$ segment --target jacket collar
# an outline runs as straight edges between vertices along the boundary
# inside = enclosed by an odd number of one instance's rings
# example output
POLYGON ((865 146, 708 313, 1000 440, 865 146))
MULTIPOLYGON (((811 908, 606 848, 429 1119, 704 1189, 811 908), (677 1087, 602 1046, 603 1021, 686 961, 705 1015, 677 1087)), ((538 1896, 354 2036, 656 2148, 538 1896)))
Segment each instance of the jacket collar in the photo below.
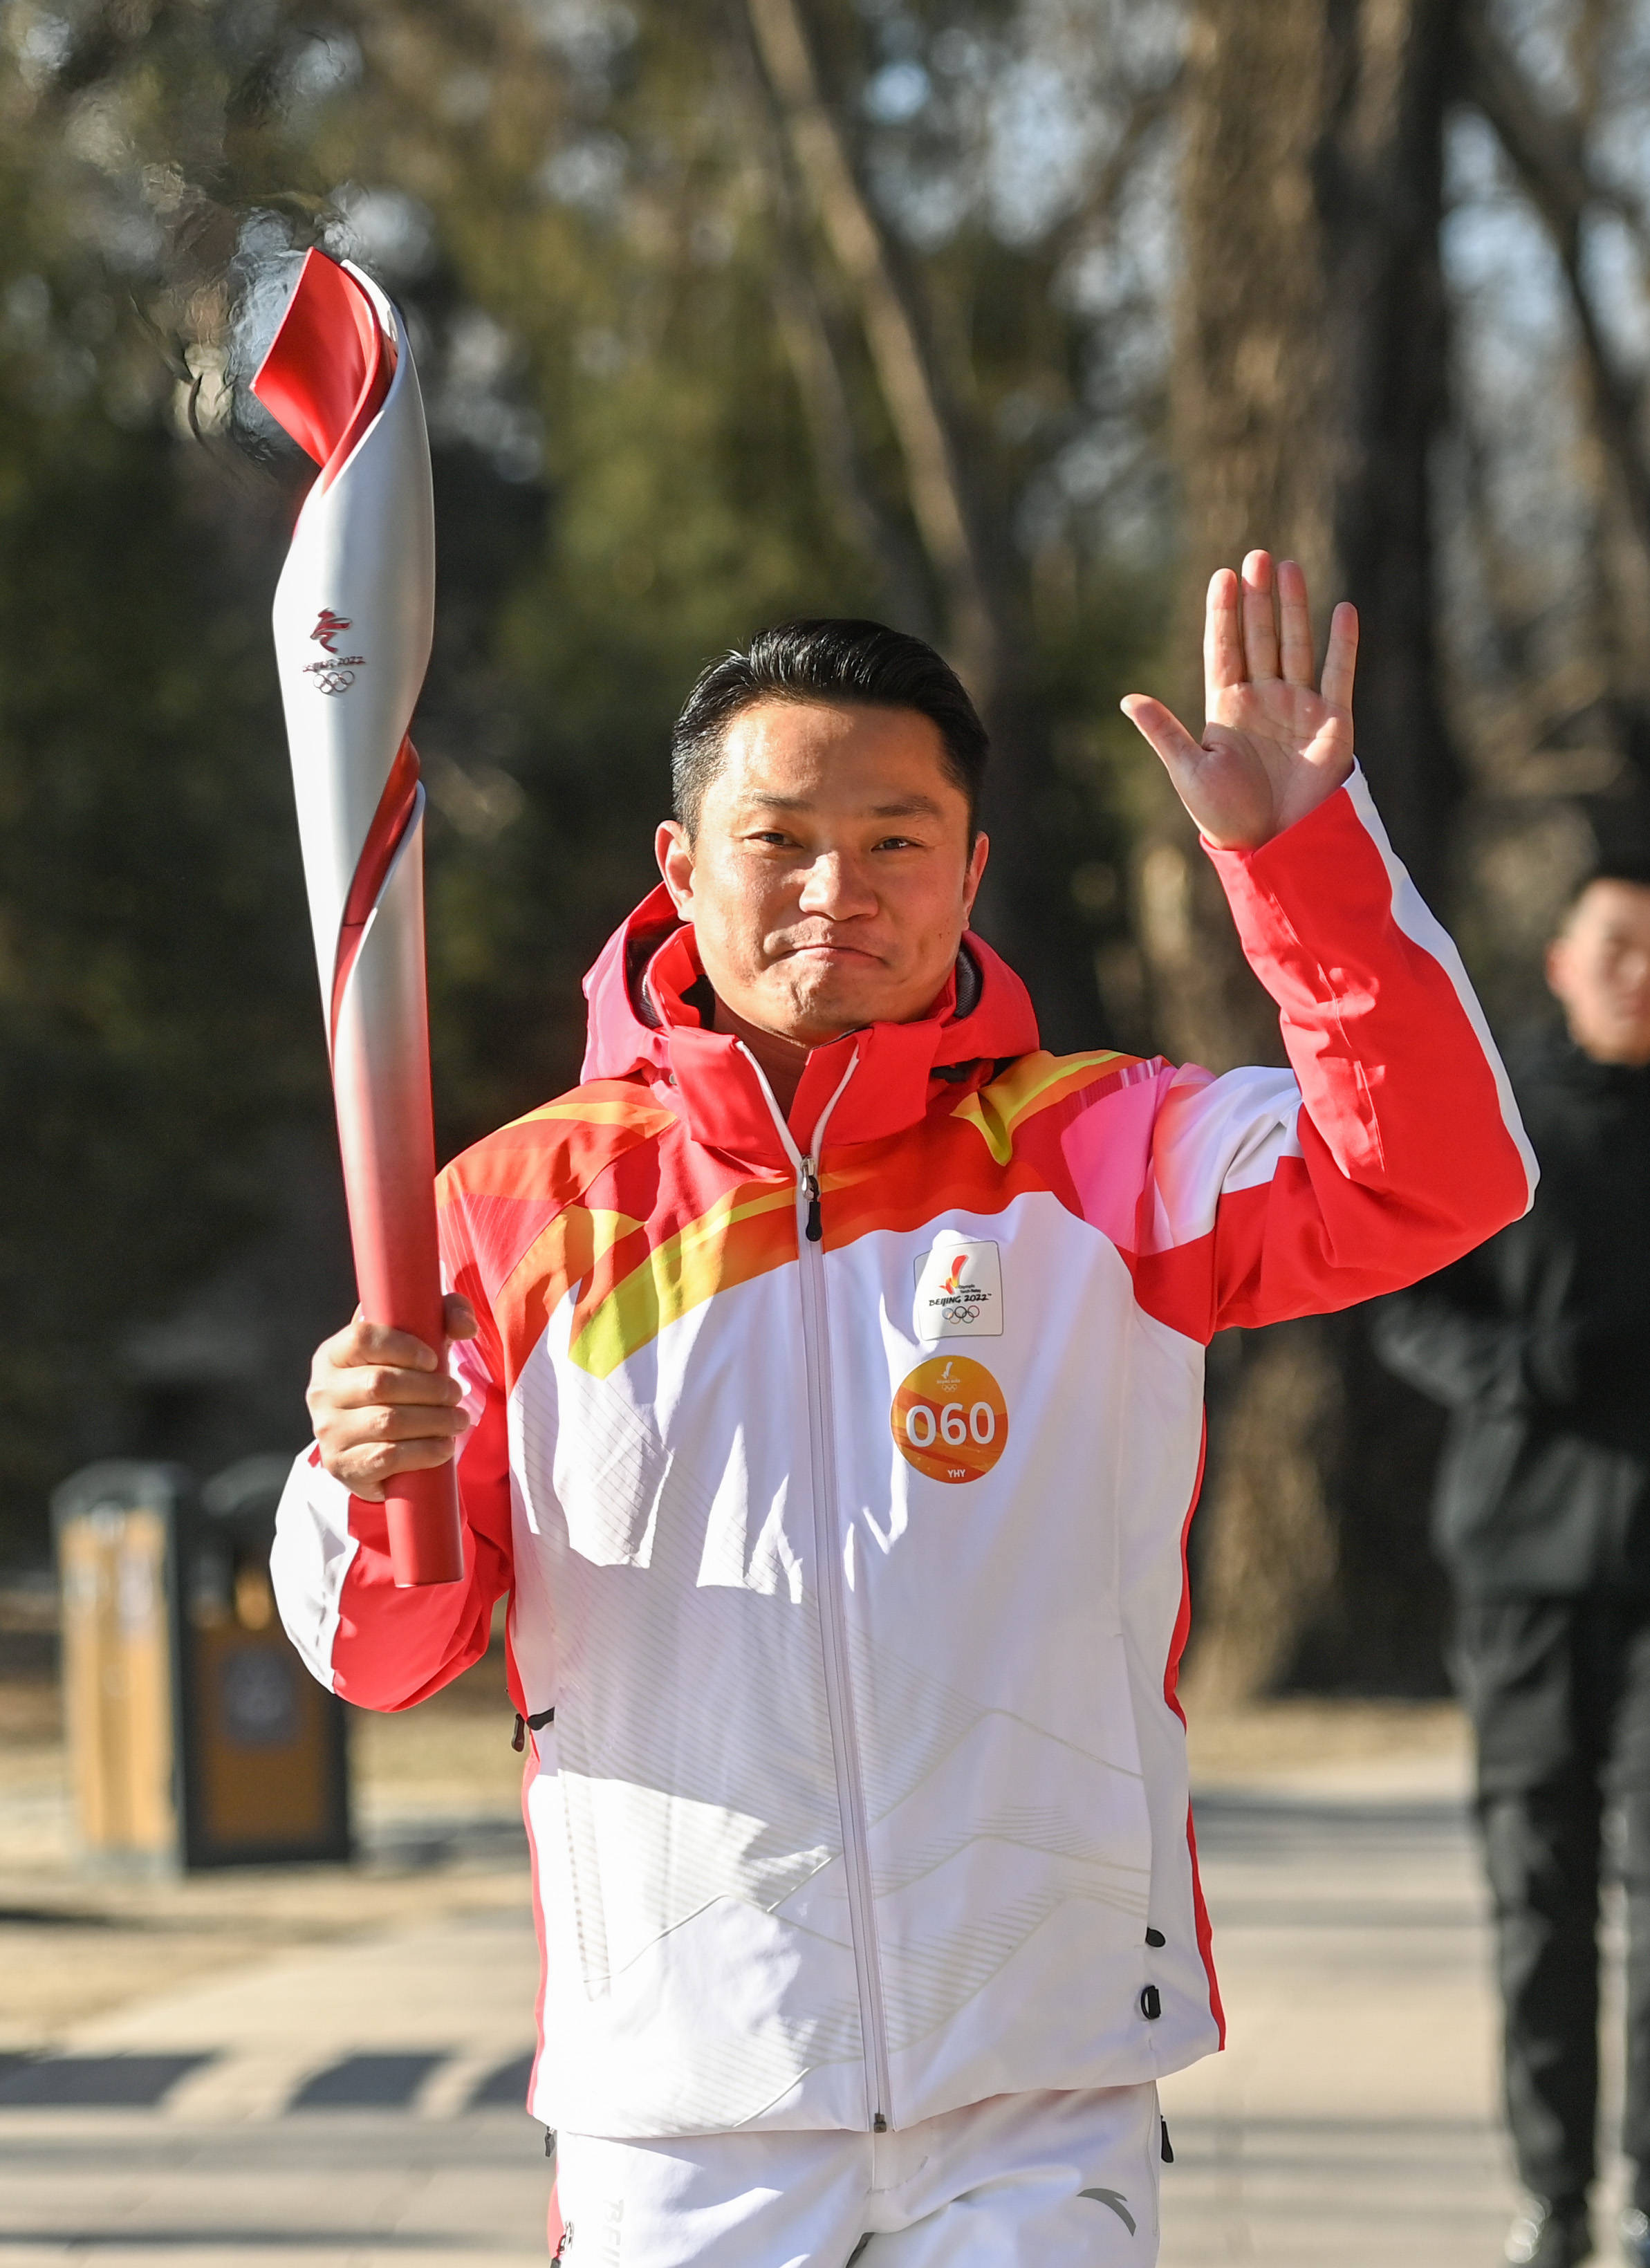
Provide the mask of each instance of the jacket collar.
MULTIPOLYGON (((672 1100, 696 1140, 753 1165, 788 1169, 789 1161, 755 1064, 733 1037, 708 1029, 701 1012, 711 1001, 695 939, 660 884, 614 935, 585 980, 590 1032, 582 1076, 585 1080, 642 1073, 674 1090, 672 1100)), ((926 1017, 907 1023, 875 1023, 811 1052, 787 1122, 797 1148, 809 1152, 820 1119, 836 1095, 829 1120, 828 1148, 883 1138, 915 1124, 926 1114, 935 1075, 1026 1053, 1039 1044, 1035 1020, 1024 984, 991 949, 969 932, 955 969, 926 1017)))

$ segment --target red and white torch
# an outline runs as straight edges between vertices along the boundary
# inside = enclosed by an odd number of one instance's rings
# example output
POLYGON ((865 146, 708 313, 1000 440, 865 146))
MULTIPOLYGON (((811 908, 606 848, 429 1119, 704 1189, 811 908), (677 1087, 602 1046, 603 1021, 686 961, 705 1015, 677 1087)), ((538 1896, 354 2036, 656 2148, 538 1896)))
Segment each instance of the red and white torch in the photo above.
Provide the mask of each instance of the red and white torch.
MULTIPOLYGON (((322 469, 302 505, 274 602, 274 636, 293 770, 301 845, 324 1005, 358 1292, 364 1314, 442 1348, 444 1337, 437 1240, 424 930, 422 845, 424 795, 408 731, 429 658, 433 630, 434 534, 429 445, 421 397, 402 323, 392 304, 365 274, 312 250, 253 388, 258 398, 322 469)), ((454 1469, 400 1475, 386 1504, 394 1581, 407 1587, 460 1579, 462 1543, 454 1469)))

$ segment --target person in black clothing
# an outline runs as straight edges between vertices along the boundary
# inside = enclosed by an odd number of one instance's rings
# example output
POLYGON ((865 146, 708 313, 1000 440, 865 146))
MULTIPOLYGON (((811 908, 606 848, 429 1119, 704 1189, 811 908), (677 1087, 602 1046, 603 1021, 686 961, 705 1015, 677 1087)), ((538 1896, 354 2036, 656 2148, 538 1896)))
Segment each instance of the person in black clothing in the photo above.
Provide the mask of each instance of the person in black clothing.
POLYGON ((1578 890, 1548 954, 1547 976, 1568 1028, 1513 1058, 1512 1078, 1542 1174, 1532 1211, 1465 1259, 1377 1310, 1375 1345, 1386 1364, 1453 1412, 1434 1495, 1434 1535, 1458 1594, 1452 1668, 1477 1737, 1477 1810, 1494 1909, 1504 2019, 1506 2104, 1525 2201, 1507 2241, 1506 2259, 1528 2268, 1568 2268, 1590 2254, 1586 2193, 1594 2176, 1597 2099, 1598 1896, 1608 1822, 1613 1814, 1628 1927, 1624 2151, 1636 2174, 1620 2236, 1629 2263, 1650 2265, 1650 868, 1594 873, 1578 890))

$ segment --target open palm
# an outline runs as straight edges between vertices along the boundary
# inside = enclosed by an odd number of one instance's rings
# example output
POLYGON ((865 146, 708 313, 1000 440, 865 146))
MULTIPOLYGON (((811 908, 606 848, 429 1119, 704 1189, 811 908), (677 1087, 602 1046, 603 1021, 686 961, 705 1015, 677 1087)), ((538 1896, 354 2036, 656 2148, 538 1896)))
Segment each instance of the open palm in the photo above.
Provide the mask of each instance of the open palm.
POLYGON ((1206 838, 1219 847, 1255 849, 1298 821, 1336 790, 1351 772, 1353 758, 1352 699, 1358 630, 1356 609, 1343 601, 1334 611, 1320 689, 1314 689, 1312 636, 1305 577, 1294 562, 1281 562, 1274 574, 1271 555, 1256 550, 1246 557, 1241 578, 1227 568, 1218 571, 1210 584, 1204 642, 1206 721, 1202 742, 1197 740, 1167 707, 1149 696, 1129 696, 1122 706, 1161 759, 1185 806, 1206 838))

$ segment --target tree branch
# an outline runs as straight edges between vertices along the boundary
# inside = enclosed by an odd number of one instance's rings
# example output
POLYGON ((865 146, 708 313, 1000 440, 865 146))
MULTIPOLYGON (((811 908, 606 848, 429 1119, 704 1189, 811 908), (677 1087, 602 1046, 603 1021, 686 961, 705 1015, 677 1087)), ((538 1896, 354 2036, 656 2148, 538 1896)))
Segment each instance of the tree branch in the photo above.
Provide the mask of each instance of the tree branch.
POLYGON ((884 225, 859 182, 843 131, 824 94, 804 0, 746 0, 748 18, 776 114, 833 255, 855 295, 870 354, 903 461, 913 517, 946 600, 949 643, 980 699, 988 701, 1002 668, 1004 642, 993 606, 952 420, 905 278, 901 275, 884 225))
POLYGON ((1488 119, 1555 245, 1578 328, 1600 438, 1615 468, 1639 542, 1650 556, 1650 471, 1640 437, 1645 385, 1620 371, 1607 344, 1581 271, 1581 230, 1588 209, 1603 204, 1620 211, 1621 200, 1595 180, 1587 163, 1580 122, 1551 110, 1531 86, 1511 53, 1479 12, 1470 26, 1468 42, 1470 90, 1488 119))
POLYGON ((752 144, 762 154, 770 190, 776 244, 770 282, 779 341, 788 360, 812 444, 824 508, 848 546, 862 554, 879 575, 896 621, 932 641, 938 634, 933 600, 919 545, 891 510, 873 470, 855 412, 849 375, 851 351, 841 318, 828 300, 807 239, 806 202, 789 143, 749 40, 736 38, 733 59, 737 84, 748 106, 752 144))
POLYGON ((1095 228, 1097 219, 1109 226, 1113 208, 1144 145, 1157 125, 1176 107, 1187 82, 1184 64, 1180 63, 1167 79, 1137 97, 1117 144, 1103 163, 1088 194, 1074 210, 1054 225, 1040 254, 1046 269, 1056 270, 1073 251, 1105 232, 1095 228))
POLYGON ((874 566, 896 619, 930 638, 936 633, 932 597, 924 589, 920 555, 906 526, 896 524, 879 491, 860 439, 844 371, 847 346, 803 255, 795 226, 783 225, 782 256, 775 264, 771 281, 777 323, 814 443, 825 506, 846 541, 874 566))

